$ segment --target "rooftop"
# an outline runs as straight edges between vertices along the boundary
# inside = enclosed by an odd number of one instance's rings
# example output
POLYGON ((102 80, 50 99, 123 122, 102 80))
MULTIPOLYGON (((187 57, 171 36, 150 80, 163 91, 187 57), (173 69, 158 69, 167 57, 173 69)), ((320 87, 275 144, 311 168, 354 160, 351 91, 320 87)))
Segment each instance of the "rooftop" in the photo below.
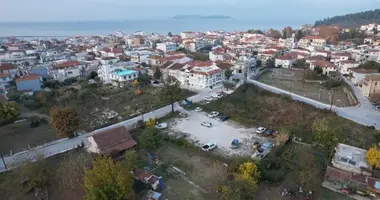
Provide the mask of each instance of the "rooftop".
POLYGON ((118 71, 115 71, 114 73, 119 76, 131 75, 137 73, 136 71, 132 70, 122 70, 118 71))
POLYGON ((359 173, 364 169, 371 169, 371 168, 367 160, 367 150, 358 148, 353 146, 350 146, 345 144, 339 143, 337 147, 336 148, 336 152, 332 161, 334 167, 341 169, 346 171, 359 173))
POLYGON ((35 80, 40 79, 40 76, 35 74, 28 74, 30 75, 21 76, 20 78, 16 79, 16 82, 19 82, 31 80, 35 80))

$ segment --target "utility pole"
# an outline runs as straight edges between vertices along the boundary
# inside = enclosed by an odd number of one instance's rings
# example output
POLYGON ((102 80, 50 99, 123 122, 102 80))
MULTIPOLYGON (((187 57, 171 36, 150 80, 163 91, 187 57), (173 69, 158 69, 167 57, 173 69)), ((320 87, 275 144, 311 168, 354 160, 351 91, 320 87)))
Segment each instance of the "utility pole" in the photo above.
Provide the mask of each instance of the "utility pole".
POLYGON ((3 162, 6 172, 8 169, 4 159, 3 154, 0 153, 1 158, 3 162))
POLYGON ((330 110, 332 110, 333 100, 334 102, 335 91, 333 88, 332 91, 333 92, 330 100, 330 110))

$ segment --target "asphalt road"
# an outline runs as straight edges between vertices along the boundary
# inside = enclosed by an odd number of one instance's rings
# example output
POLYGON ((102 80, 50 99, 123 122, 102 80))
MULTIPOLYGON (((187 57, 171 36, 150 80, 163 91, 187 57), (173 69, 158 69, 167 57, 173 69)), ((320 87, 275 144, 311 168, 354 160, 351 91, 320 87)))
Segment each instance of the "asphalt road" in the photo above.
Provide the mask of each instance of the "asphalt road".
MULTIPOLYGON (((18 153, 10 156, 4 157, 4 160, 8 168, 12 168, 13 167, 29 161, 34 161, 42 157, 46 158, 54 155, 68 151, 74 148, 83 141, 86 145, 88 142, 87 138, 99 132, 114 128, 120 126, 125 126, 127 127, 133 124, 137 123, 137 121, 141 119, 141 115, 134 118, 100 129, 96 130, 92 132, 81 135, 75 138, 69 139, 62 139, 58 141, 54 141, 48 145, 34 148, 28 151, 18 153)), ((148 120, 150 118, 160 118, 166 115, 171 112, 171 105, 169 105, 158 109, 144 114, 144 120, 148 120)), ((206 89, 201 91, 196 95, 189 98, 188 99, 194 102, 198 102, 202 100, 207 96, 209 96, 219 90, 219 88, 212 89, 214 90, 206 89)), ((0 159, 0 172, 5 171, 4 163, 0 159)), ((175 110, 179 110, 183 109, 177 102, 175 105, 175 110)))

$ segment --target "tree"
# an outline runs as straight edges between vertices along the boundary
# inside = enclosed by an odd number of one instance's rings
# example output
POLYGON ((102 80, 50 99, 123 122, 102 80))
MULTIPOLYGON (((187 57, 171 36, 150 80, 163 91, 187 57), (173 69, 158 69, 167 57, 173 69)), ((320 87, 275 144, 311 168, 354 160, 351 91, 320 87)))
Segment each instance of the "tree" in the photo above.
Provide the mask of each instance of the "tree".
POLYGON ((322 144, 324 148, 328 154, 328 157, 331 158, 333 153, 334 148, 335 148, 338 143, 338 141, 341 141, 342 137, 343 130, 335 118, 328 117, 320 119, 316 119, 313 123, 312 128, 313 136, 314 140, 320 144, 322 144))
POLYGON ((147 122, 146 121, 146 126, 149 128, 151 128, 155 126, 156 124, 156 120, 152 118, 149 118, 147 122))
POLYGON ((232 75, 233 71, 230 69, 226 69, 224 72, 224 74, 227 80, 231 79, 230 78, 233 74, 232 75))
POLYGON ((132 171, 136 166, 139 159, 139 156, 137 152, 133 150, 129 150, 124 153, 124 158, 121 162, 121 163, 124 169, 125 168, 129 170, 127 171, 132 171))
POLYGON ((0 125, 10 123, 12 122, 18 118, 20 114, 20 110, 18 106, 15 102, 9 102, 1 103, 0 101, 0 125))
POLYGON ((269 58, 266 62, 266 67, 270 68, 275 67, 275 63, 274 59, 269 58))
POLYGON ((67 137, 71 138, 74 137, 74 132, 79 128, 80 122, 80 116, 76 109, 72 107, 58 108, 53 107, 50 111, 51 120, 50 122, 52 127, 56 129, 59 136, 60 137, 67 137))
POLYGON ((258 29, 259 30, 250 29, 246 32, 252 34, 262 34, 263 36, 264 32, 258 29))
POLYGON ((269 29, 266 34, 266 36, 270 37, 275 38, 277 39, 282 37, 281 33, 277 30, 271 29, 269 29))
POLYGON ((127 168, 122 167, 121 163, 116 163, 110 158, 100 156, 93 162, 92 169, 86 169, 85 172, 84 182, 85 196, 85 200, 102 200, 106 199, 111 200, 126 200, 133 199, 135 195, 133 191, 133 179, 131 174, 127 168))
POLYGON ((323 73, 323 69, 321 67, 317 66, 315 68, 314 66, 314 71, 319 75, 321 75, 323 73))
POLYGON ((136 78, 133 82, 133 86, 136 90, 139 85, 139 82, 136 78))
POLYGON ((294 153, 296 154, 294 159, 295 163, 295 169, 294 169, 296 177, 297 182, 305 189, 310 190, 314 190, 318 188, 321 184, 320 174, 319 167, 315 158, 314 152, 309 147, 305 147, 300 150, 294 153))
POLYGON ((371 147, 367 152, 367 159, 369 163, 372 167, 379 168, 380 168, 380 149, 379 151, 378 147, 371 147))
POLYGON ((257 165, 252 162, 248 161, 240 165, 239 166, 234 176, 233 180, 230 180, 223 184, 220 189, 221 191, 221 200, 247 200, 254 199, 256 192, 258 188, 257 184, 260 177, 260 173, 258 169, 257 165))
POLYGON ((223 85, 224 87, 227 91, 234 88, 236 86, 232 83, 228 82, 223 82, 223 85))
POLYGON ((98 76, 97 72, 93 71, 91 71, 91 72, 87 78, 90 79, 94 79, 98 76))
POLYGON ((171 76, 170 76, 165 80, 164 81, 163 87, 161 90, 161 96, 164 100, 169 102, 170 103, 172 108, 172 112, 174 113, 174 103, 183 99, 184 99, 184 97, 182 89, 180 87, 180 83, 178 80, 171 76))
POLYGON ((304 33, 300 30, 297 30, 295 33, 295 37, 297 41, 298 41, 304 37, 304 33))
POLYGON ((262 61, 259 59, 256 60, 256 65, 257 67, 261 67, 262 65, 262 61))
POLYGON ((168 35, 170 37, 172 37, 172 34, 169 30, 168 35))
POLYGON ((180 52, 187 53, 187 50, 183 47, 179 47, 176 51, 176 52, 180 52))
POLYGON ((144 73, 145 74, 140 74, 137 79, 140 84, 147 85, 151 82, 148 81, 150 81, 148 75, 144 73))
POLYGON ((160 69, 157 65, 154 72, 154 77, 156 80, 160 80, 162 76, 162 74, 160 69))
POLYGON ((161 145, 161 141, 160 130, 156 128, 152 127, 153 128, 148 128, 143 131, 139 139, 140 146, 145 149, 149 150, 153 150, 160 146, 161 145))
POLYGON ((306 60, 304 59, 298 59, 296 62, 295 67, 300 68, 308 68, 308 66, 306 64, 306 60))
POLYGON ((283 39, 291 38, 293 34, 293 31, 291 27, 288 26, 286 27, 282 30, 282 35, 283 39))

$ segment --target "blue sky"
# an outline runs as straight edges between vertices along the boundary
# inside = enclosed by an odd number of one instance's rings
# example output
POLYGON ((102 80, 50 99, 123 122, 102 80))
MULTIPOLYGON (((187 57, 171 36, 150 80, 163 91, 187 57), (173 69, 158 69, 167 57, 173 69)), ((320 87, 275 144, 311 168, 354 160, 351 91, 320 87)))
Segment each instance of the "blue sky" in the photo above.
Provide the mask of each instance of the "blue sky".
POLYGON ((60 21, 105 20, 155 19, 163 19, 168 18, 177 14, 205 14, 203 15, 216 14, 228 15, 238 19, 248 19, 265 20, 270 21, 279 19, 292 21, 303 20, 309 20, 312 24, 315 20, 330 16, 337 15, 380 8, 380 0, 33 0, 0 0, 2 7, 0 14, 0 22, 33 21, 60 21))

